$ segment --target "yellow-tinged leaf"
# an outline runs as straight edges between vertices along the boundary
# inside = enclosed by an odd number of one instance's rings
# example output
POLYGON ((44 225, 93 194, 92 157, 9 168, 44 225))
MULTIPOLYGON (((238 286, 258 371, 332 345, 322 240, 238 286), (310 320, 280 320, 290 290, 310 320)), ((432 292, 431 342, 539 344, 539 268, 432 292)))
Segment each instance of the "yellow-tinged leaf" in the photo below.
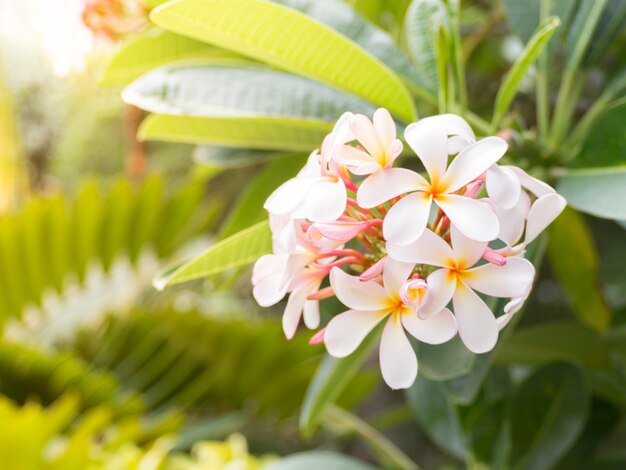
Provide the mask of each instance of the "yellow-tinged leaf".
POLYGON ((399 77, 386 66, 366 51, 344 36, 299 12, 265 0, 181 0, 170 2, 155 9, 150 18, 162 28, 237 52, 269 64, 337 87, 385 107, 405 121, 415 120, 415 109, 411 96, 399 77))

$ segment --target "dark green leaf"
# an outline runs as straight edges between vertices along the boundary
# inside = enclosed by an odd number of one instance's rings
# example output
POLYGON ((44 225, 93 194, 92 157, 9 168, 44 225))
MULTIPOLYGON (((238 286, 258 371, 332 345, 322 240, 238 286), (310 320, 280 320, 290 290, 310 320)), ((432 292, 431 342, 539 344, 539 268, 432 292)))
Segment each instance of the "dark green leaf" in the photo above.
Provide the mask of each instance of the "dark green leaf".
POLYGON ((572 305, 574 312, 580 321, 587 326, 601 332, 607 329, 610 323, 611 313, 602 294, 598 277, 598 255, 591 234, 583 217, 571 209, 566 209, 553 223, 549 228, 548 255, 552 267, 558 280, 564 288, 572 305))
POLYGON ((412 387, 406 391, 406 396, 409 403, 421 428, 432 441, 443 450, 460 459, 464 458, 466 451, 466 440, 456 408, 447 398, 442 384, 431 381, 423 377, 419 377, 412 387))
POLYGON ((583 372, 576 366, 565 363, 556 363, 544 367, 536 371, 521 384, 513 396, 510 408, 511 435, 512 439, 511 462, 512 468, 537 470, 550 469, 573 445, 583 428, 586 419, 589 402, 587 386, 583 372))

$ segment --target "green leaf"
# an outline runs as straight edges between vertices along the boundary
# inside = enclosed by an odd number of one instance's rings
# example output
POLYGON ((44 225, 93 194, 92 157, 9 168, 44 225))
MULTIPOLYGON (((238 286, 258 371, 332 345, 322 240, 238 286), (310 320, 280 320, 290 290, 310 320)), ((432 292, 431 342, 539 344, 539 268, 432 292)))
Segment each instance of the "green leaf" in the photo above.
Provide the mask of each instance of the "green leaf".
POLYGON ((389 33, 373 25, 356 11, 356 5, 352 7, 343 1, 337 0, 272 0, 272 1, 301 12, 338 32, 351 40, 402 77, 406 79, 409 85, 415 87, 422 93, 429 93, 428 89, 425 84, 426 80, 410 61, 403 51, 398 47, 389 33))
POLYGON ((567 199, 569 205, 578 210, 598 217, 619 220, 626 220, 626 204, 620 203, 626 200, 626 166, 617 166, 609 168, 598 168, 575 170, 569 171, 560 181, 557 187, 559 192, 567 199))
POLYGON ((576 315, 581 322, 587 326, 601 332, 607 329, 610 323, 611 314, 601 293, 598 275, 598 254, 591 235, 583 217, 570 209, 566 209, 553 223, 549 229, 548 256, 556 276, 566 292, 576 315))
POLYGON ((321 81, 349 92, 385 107, 405 121, 415 120, 416 114, 410 94, 398 76, 367 52, 345 37, 297 11, 263 0, 182 0, 166 4, 154 10, 151 15, 152 20, 163 28, 232 50, 291 72, 321 81))
POLYGON ((261 67, 247 66, 232 67, 216 65, 199 65, 179 65, 159 68, 144 75, 125 88, 122 95, 124 101, 151 112, 161 114, 211 117, 244 116, 271 116, 334 121, 347 110, 372 116, 374 107, 355 97, 311 80, 290 74, 261 67))
POLYGON ((219 242, 198 256, 182 264, 166 270, 155 278, 154 284, 157 289, 161 290, 167 286, 212 275, 232 268, 242 266, 253 262, 263 255, 271 252, 271 234, 268 222, 264 221, 219 242))
POLYGON ((199 145, 194 149, 193 158, 194 162, 200 165, 206 165, 210 167, 228 169, 245 167, 266 162, 271 162, 272 160, 286 156, 287 154, 280 152, 249 149, 209 146, 205 145, 199 145))
MULTIPOLYGON (((590 168, 619 166, 621 165, 626 166, 626 130, 623 124, 626 120, 626 101, 622 101, 615 105, 604 110, 594 121, 583 144, 579 153, 572 162, 572 168, 590 168)), ((626 82, 626 74, 625 72, 623 81, 626 82)))
POLYGON ((300 431, 305 436, 311 436, 319 425, 325 412, 329 406, 334 404, 346 387, 358 372, 378 342, 382 325, 379 325, 361 344, 357 350, 347 357, 336 358, 326 354, 307 390, 302 407, 300 417, 300 431))
POLYGON ((586 418, 589 401, 587 386, 583 372, 576 366, 565 363, 556 363, 544 367, 536 371, 519 386, 512 399, 509 416, 512 436, 511 468, 540 470, 552 468, 574 443, 583 428, 586 418))
POLYGON ((438 31, 449 27, 449 19, 445 4, 440 0, 413 0, 408 8, 405 19, 406 42, 411 56, 419 71, 426 78, 426 85, 433 94, 437 93, 439 82, 437 68, 436 47, 438 31))
POLYGON ((265 201, 274 190, 288 179, 294 177, 304 165, 306 161, 305 157, 293 155, 276 159, 267 165, 257 178, 246 187, 229 213, 220 230, 220 238, 228 237, 262 220, 268 216, 263 208, 265 201))
POLYGON ((564 361, 577 362, 588 368, 604 368, 610 366, 608 349, 599 334, 573 321, 559 321, 527 326, 517 330, 505 341, 500 345, 495 357, 495 362, 501 364, 515 364, 538 365, 553 361, 564 361))
POLYGON ((521 82, 531 66, 532 66, 548 43, 549 39, 560 24, 560 20, 555 17, 550 17, 543 21, 511 68, 499 89, 496 97, 492 125, 497 128, 501 120, 508 110, 510 105, 518 90, 521 82))
POLYGON ((476 359, 476 355, 468 350, 458 336, 441 345, 431 345, 424 343, 420 343, 418 348, 419 368, 419 374, 433 381, 443 381, 453 379, 457 377, 462 376, 470 372, 476 359))
POLYGON ((290 455, 267 465, 262 468, 265 470, 311 470, 315 469, 334 470, 374 470, 375 467, 350 457, 333 452, 327 451, 309 451, 290 455))
POLYGON ((265 117, 241 118, 209 118, 189 116, 150 115, 143 122, 139 131, 139 137, 144 140, 158 140, 191 143, 203 143, 221 146, 259 149, 310 152, 321 145, 324 138, 332 129, 332 124, 320 121, 265 117))
POLYGON ((443 450, 460 459, 464 459, 466 451, 466 439, 461 424, 457 409, 447 398, 442 384, 431 381, 423 377, 419 377, 412 386, 405 392, 407 400, 421 428, 432 441, 443 450))
MULTIPOLYGON (((508 22, 513 32, 526 44, 540 25, 540 17, 541 3, 547 0, 526 0, 522 1, 516 0, 503 0, 508 22)), ((559 18, 562 24, 567 24, 574 9, 576 2, 569 0, 551 0, 549 14, 559 18)))
POLYGON ((123 45, 121 49, 116 53, 107 65, 100 78, 100 84, 104 86, 124 86, 145 73, 157 67, 175 62, 190 63, 210 60, 216 63, 235 63, 250 62, 246 58, 231 51, 221 49, 193 39, 166 31, 154 30, 123 45))

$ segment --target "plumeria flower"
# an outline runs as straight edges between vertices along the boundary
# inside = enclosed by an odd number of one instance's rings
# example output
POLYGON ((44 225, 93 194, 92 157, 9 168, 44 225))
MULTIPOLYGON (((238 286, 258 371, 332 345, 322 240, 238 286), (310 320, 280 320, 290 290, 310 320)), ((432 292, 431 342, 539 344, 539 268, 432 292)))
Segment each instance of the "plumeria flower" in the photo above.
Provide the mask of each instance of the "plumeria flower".
POLYGON ((506 142, 498 137, 488 137, 468 146, 452 160, 448 167, 449 131, 440 119, 426 118, 408 126, 405 132, 405 138, 422 162, 429 176, 429 181, 414 171, 402 168, 389 168, 378 172, 367 178, 358 189, 357 200, 360 207, 369 208, 378 206, 393 198, 408 193, 392 206, 385 218, 383 232, 385 239, 394 244, 402 245, 412 243, 421 236, 428 222, 433 202, 440 208, 454 225, 466 236, 479 241, 489 241, 496 238, 500 230, 498 220, 491 207, 485 202, 458 193, 482 174, 503 156, 507 148, 506 142))
POLYGON ((353 113, 345 113, 337 122, 331 134, 326 137, 321 148, 321 152, 315 151, 311 154, 305 166, 296 177, 285 182, 272 193, 265 203, 264 208, 271 214, 288 216, 294 219, 306 219, 316 222, 329 222, 338 219, 345 210, 347 202, 347 194, 343 171, 340 166, 336 164, 332 158, 338 147, 353 139, 348 122, 353 113))
POLYGON ((405 330, 420 341, 431 344, 439 344, 450 340, 457 332, 456 322, 451 312, 446 307, 426 319, 420 319, 416 312, 428 288, 423 281, 416 284, 416 280, 409 280, 409 286, 405 285, 415 265, 387 259, 383 274, 383 285, 373 281, 361 281, 358 277, 349 275, 338 268, 333 268, 330 277, 331 285, 336 296, 346 306, 351 309, 334 317, 328 324, 324 333, 324 342, 329 353, 336 357, 345 357, 353 352, 378 323, 386 319, 380 345, 380 364, 384 380, 393 389, 406 388, 412 385, 417 375, 418 364, 414 351, 406 335, 405 330))
POLYGON ((353 173, 357 175, 368 175, 384 168, 389 168, 402 151, 403 146, 401 141, 396 138, 396 126, 389 112, 385 109, 380 108, 375 111, 372 122, 365 115, 359 114, 353 115, 349 120, 349 126, 352 134, 363 148, 357 148, 347 145, 339 146, 333 156, 336 162, 346 167, 353 173))
POLYGON ((422 236, 416 241, 408 245, 396 245, 387 243, 388 256, 398 261, 430 265, 441 268, 434 271, 427 278, 429 289, 427 300, 418 313, 422 316, 427 317, 438 312, 452 300, 454 311, 459 328, 459 335, 468 349, 476 353, 483 353, 491 350, 496 344, 499 330, 496 319, 490 309, 475 291, 494 297, 507 298, 523 297, 529 290, 533 280, 535 271, 533 266, 528 260, 517 257, 507 258, 506 264, 501 266, 491 263, 475 266, 487 248, 487 243, 472 240, 465 236, 453 225, 451 229, 452 247, 439 236, 429 230, 424 231, 422 236))
POLYGON ((509 254, 519 253, 553 222, 566 206, 566 200, 550 186, 543 182, 529 175, 520 168, 512 166, 500 166, 494 165, 487 173, 486 181, 489 197, 500 224, 500 231, 498 238, 505 242, 513 250, 503 250, 509 254), (533 203, 524 189, 530 191, 536 198, 533 203), (525 236, 523 242, 516 246, 523 234, 525 236))

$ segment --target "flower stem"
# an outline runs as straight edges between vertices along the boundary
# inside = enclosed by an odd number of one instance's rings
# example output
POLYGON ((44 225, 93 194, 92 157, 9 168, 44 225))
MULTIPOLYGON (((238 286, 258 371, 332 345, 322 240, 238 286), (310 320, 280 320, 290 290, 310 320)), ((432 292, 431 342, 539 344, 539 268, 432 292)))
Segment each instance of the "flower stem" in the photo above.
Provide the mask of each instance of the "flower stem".
POLYGON ((403 470, 420 470, 420 467, 414 462, 401 450, 381 433, 367 423, 351 413, 336 406, 330 406, 324 417, 326 425, 332 428, 354 433, 361 437, 372 449, 379 457, 382 464, 387 464, 391 467, 403 470))

